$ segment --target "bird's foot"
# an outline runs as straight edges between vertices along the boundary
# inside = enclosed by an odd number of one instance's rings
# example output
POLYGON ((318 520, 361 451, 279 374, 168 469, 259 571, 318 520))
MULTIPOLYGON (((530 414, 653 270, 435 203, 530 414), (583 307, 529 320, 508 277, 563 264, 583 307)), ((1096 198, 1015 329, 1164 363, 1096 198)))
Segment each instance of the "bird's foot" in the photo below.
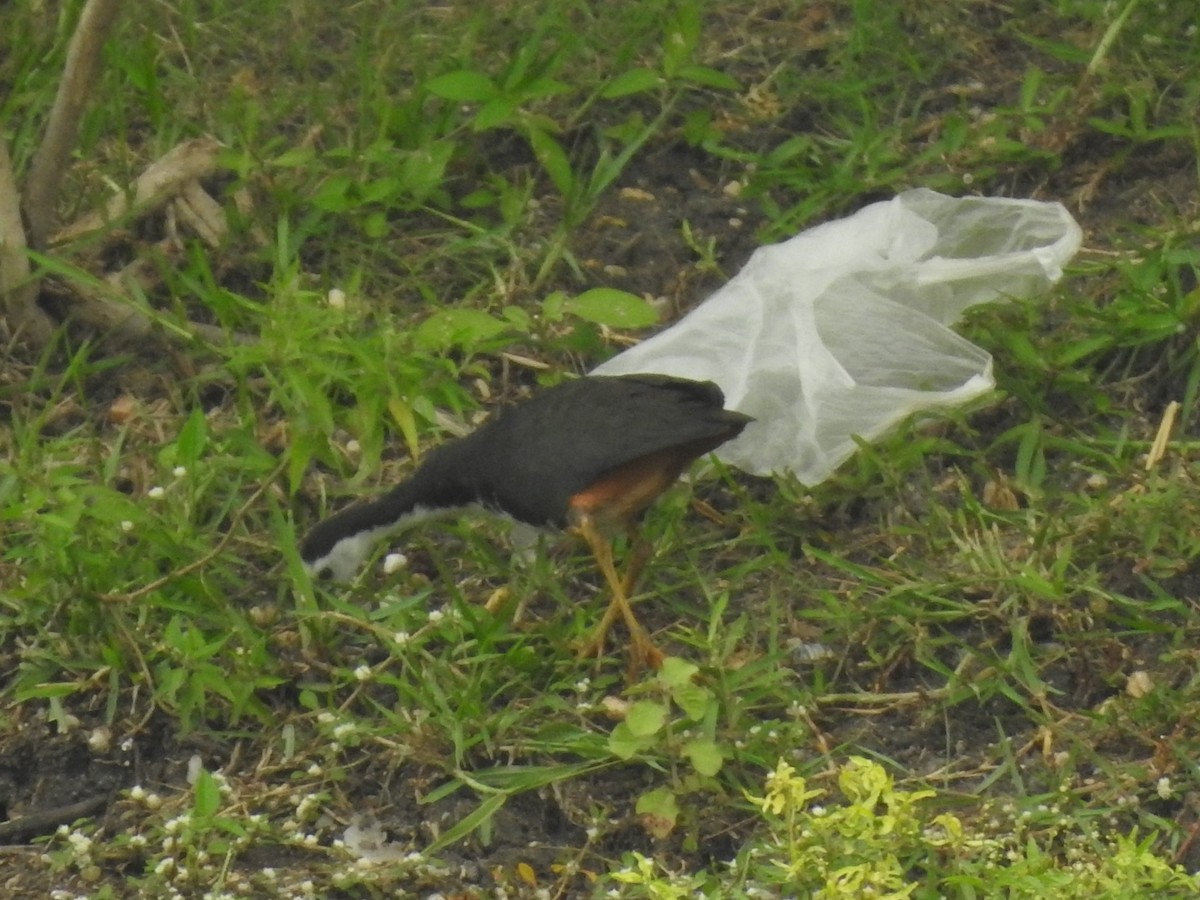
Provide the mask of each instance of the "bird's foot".
POLYGON ((667 655, 653 643, 644 632, 637 635, 631 640, 630 647, 629 679, 634 681, 643 669, 658 671, 662 666, 667 655))
MULTIPOLYGON (((629 676, 632 681, 642 670, 656 671, 660 669, 667 655, 657 647, 644 631, 638 631, 632 636, 629 646, 629 676)), ((596 631, 586 641, 576 646, 576 653, 581 658, 601 658, 604 654, 607 634, 596 631)))
POLYGON ((577 656, 582 659, 595 658, 599 658, 604 655, 606 634, 603 634, 595 632, 584 641, 575 641, 574 648, 577 656))

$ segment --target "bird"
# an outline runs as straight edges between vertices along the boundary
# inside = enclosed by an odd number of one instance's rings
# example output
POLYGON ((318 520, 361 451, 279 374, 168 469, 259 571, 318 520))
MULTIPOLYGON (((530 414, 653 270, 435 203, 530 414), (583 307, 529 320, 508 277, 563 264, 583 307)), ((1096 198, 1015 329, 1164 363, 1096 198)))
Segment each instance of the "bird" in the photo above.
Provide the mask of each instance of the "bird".
POLYGON ((479 507, 537 528, 564 530, 582 539, 590 549, 612 595, 607 611, 580 650, 580 656, 602 656, 610 627, 621 617, 630 636, 630 670, 661 667, 664 656, 635 616, 628 599, 650 550, 637 536, 642 513, 696 460, 742 433, 752 417, 724 407, 724 395, 716 383, 657 374, 632 374, 615 376, 590 376, 565 381, 502 409, 477 430, 431 449, 410 477, 374 499, 360 501, 318 522, 303 538, 299 550, 305 568, 313 577, 349 581, 382 538, 430 518, 479 507), (623 531, 630 537, 630 557, 624 577, 617 574, 611 540, 623 531))

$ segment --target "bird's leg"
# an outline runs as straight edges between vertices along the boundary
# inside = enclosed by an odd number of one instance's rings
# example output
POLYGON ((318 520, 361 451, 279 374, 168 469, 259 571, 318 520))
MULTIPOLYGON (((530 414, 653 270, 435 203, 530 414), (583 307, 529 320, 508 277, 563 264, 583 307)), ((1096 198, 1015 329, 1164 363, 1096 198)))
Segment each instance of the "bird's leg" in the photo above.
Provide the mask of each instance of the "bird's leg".
POLYGON ((652 553, 652 544, 641 537, 636 527, 631 524, 627 529, 630 549, 624 577, 622 583, 627 598, 635 592, 636 584, 652 553))
POLYGON ((631 650, 631 670, 635 672, 643 665, 656 669, 660 667, 665 654, 655 646, 642 625, 636 618, 628 600, 628 592, 637 573, 632 566, 623 580, 619 577, 614 564, 611 545, 605 537, 601 535, 590 517, 582 516, 574 529, 588 544, 608 584, 613 596, 609 606, 600 622, 580 651, 581 656, 597 656, 602 653, 607 634, 618 615, 622 617, 630 634, 631 650))

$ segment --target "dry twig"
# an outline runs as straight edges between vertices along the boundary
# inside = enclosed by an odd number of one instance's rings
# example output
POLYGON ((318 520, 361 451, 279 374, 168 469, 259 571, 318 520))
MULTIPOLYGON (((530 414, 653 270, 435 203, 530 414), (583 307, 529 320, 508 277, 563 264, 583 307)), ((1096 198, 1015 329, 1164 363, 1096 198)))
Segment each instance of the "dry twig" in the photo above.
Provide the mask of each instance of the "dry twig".
POLYGON ((49 340, 53 331, 53 322, 37 304, 38 282, 32 278, 26 250, 25 236, 20 214, 18 194, 6 145, 0 138, 0 311, 17 337, 40 346, 49 340))
POLYGON ((88 0, 72 37, 63 74, 42 142, 34 158, 26 184, 24 209, 29 225, 27 245, 35 249, 42 249, 51 230, 61 182, 78 133, 78 128, 92 86, 96 83, 104 43, 116 20, 121 0, 88 0))
POLYGON ((114 195, 101 210, 90 212, 53 235, 50 243, 57 245, 68 243, 129 217, 136 218, 147 215, 163 207, 180 196, 191 197, 192 186, 197 180, 212 174, 216 167, 220 143, 211 137, 203 137, 181 142, 144 170, 136 180, 130 191, 114 195))

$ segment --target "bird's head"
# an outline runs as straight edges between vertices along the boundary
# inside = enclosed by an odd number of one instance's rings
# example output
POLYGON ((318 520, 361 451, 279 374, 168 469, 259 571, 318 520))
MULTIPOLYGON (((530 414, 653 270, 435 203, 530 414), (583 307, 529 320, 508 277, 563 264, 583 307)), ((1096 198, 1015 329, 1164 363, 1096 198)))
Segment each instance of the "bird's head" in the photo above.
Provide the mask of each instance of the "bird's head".
POLYGON ((371 529, 333 537, 325 535, 319 525, 305 539, 301 546, 301 557, 306 570, 312 578, 343 583, 350 581, 366 561, 379 538, 390 529, 384 528, 371 529))

